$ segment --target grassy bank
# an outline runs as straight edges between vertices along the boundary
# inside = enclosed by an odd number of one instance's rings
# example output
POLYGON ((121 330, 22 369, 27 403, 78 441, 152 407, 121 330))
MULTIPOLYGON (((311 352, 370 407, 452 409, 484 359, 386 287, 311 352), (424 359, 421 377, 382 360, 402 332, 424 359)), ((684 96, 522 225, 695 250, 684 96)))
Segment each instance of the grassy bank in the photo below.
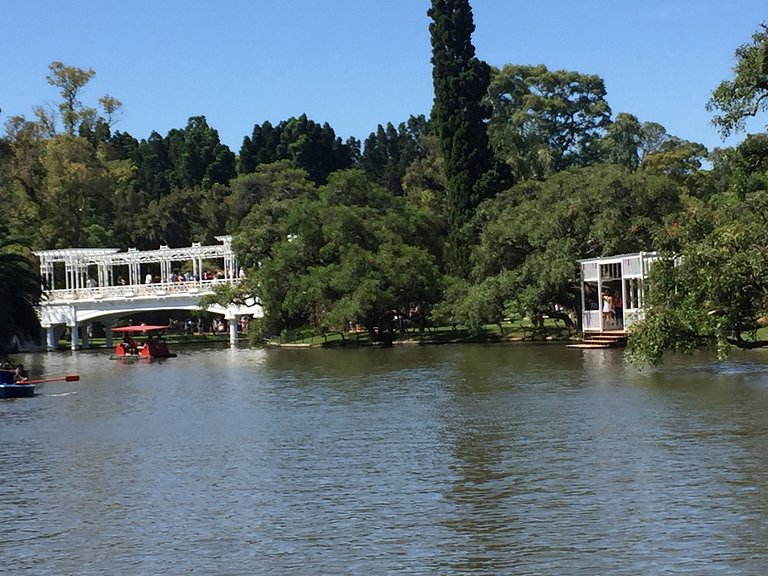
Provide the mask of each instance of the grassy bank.
MULTIPOLYGON (((430 327, 421 332, 417 328, 395 334, 394 345, 405 344, 487 343, 530 341, 566 341, 572 339, 575 332, 566 328, 563 322, 545 318, 543 325, 534 328, 529 321, 504 322, 500 325, 487 325, 478 331, 473 331, 461 326, 448 326, 430 327)), ((331 332, 324 334, 312 334, 309 329, 304 331, 296 331, 281 338, 271 340, 270 344, 274 345, 307 347, 312 346, 324 347, 343 346, 365 346, 378 345, 378 342, 372 342, 367 332, 350 333, 331 332)))

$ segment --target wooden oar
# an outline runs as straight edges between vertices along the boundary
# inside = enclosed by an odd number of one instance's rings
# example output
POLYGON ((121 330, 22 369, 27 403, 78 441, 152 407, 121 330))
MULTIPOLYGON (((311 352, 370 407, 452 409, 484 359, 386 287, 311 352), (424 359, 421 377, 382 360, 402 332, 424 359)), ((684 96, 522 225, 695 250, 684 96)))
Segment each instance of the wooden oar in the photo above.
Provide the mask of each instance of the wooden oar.
POLYGON ((61 377, 51 378, 45 379, 29 380, 18 383, 23 385, 28 384, 34 384, 51 382, 60 381, 72 382, 73 381, 79 381, 80 377, 76 374, 72 375, 68 375, 61 377))

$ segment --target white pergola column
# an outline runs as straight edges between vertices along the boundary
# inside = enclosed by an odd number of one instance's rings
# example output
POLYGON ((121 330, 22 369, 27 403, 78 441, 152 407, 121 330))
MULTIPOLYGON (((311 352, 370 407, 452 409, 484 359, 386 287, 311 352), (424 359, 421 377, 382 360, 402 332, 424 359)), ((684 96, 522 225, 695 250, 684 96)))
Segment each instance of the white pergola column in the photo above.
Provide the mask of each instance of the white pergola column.
POLYGON ((586 324, 586 320, 588 312, 586 306, 586 284, 584 278, 584 274, 583 265, 580 265, 580 286, 581 308, 581 328, 582 333, 586 324))
POLYGON ((231 346, 236 346, 238 339, 238 326, 239 316, 234 316, 229 319, 229 341, 231 346))
POLYGON ((105 346, 109 349, 113 348, 113 336, 112 329, 114 325, 114 320, 103 320, 102 322, 104 326, 105 334, 105 346))
POLYGON ((605 330, 603 318, 603 290, 602 286, 603 266, 602 264, 599 264, 598 272, 597 285, 598 294, 597 295, 599 316, 598 314, 599 322, 600 332, 604 332, 605 330))

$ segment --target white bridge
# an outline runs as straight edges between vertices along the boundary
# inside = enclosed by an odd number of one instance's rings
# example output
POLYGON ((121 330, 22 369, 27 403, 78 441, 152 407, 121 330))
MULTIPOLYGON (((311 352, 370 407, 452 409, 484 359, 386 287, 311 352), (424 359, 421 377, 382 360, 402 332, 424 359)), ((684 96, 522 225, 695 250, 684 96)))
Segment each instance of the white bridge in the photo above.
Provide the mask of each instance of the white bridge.
MULTIPOLYGON (((87 326, 96 321, 104 325, 108 348, 112 346, 112 328, 116 321, 143 312, 178 310, 199 310, 202 296, 213 293, 214 287, 221 284, 236 284, 242 275, 231 247, 231 236, 218 236, 219 245, 201 246, 199 242, 185 248, 170 248, 162 245, 158 250, 142 251, 131 249, 125 252, 110 248, 101 249, 75 248, 34 252, 40 261, 41 276, 48 288, 39 310, 41 323, 46 331, 46 345, 48 350, 55 350, 58 338, 66 328, 70 329, 72 350, 89 347, 87 326)), ((239 320, 244 316, 263 317, 262 307, 255 303, 250 306, 231 305, 224 307, 216 305, 208 307, 208 311, 222 316, 229 323, 229 338, 232 345, 237 342, 239 320)))

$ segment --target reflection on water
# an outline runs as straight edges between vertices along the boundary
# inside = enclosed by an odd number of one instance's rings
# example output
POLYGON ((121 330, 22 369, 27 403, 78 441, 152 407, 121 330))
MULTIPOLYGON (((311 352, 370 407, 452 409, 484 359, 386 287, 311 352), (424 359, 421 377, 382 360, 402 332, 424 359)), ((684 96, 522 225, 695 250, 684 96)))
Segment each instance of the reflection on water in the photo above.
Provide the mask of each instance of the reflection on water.
POLYGON ((81 381, 44 384, 36 398, 0 401, 3 442, 0 446, 0 502, 5 520, 0 525, 0 565, 13 574, 256 574, 669 574, 761 574, 768 565, 768 415, 768 385, 760 353, 741 354, 720 365, 708 357, 673 358, 662 368, 642 369, 627 363, 621 351, 569 350, 556 345, 454 346, 350 350, 184 349, 178 358, 144 364, 117 365, 99 351, 20 356, 36 375, 80 374, 81 381))

